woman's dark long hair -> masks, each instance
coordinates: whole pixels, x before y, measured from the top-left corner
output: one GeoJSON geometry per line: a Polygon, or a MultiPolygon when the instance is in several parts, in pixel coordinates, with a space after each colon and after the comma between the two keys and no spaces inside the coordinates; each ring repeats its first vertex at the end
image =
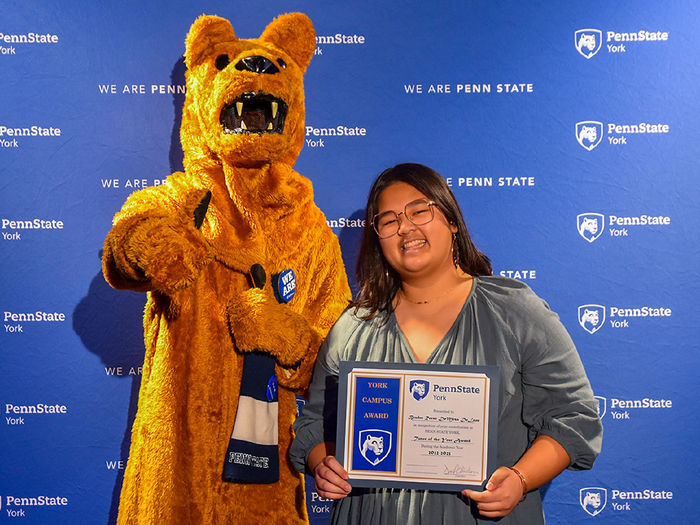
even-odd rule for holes
{"type": "Polygon", "coordinates": [[[366,207],[363,236],[356,269],[357,280],[360,287],[359,294],[352,304],[356,308],[366,308],[370,311],[362,318],[371,319],[381,310],[393,311],[392,301],[401,284],[400,277],[385,259],[377,235],[373,228],[372,221],[377,212],[378,199],[383,190],[396,182],[404,182],[414,187],[437,205],[449,223],[457,226],[456,241],[454,247],[460,268],[466,273],[475,276],[492,274],[492,267],[489,258],[478,250],[472,242],[456,199],[443,177],[433,170],[420,164],[404,163],[385,170],[378,177],[371,188],[366,207]]]}

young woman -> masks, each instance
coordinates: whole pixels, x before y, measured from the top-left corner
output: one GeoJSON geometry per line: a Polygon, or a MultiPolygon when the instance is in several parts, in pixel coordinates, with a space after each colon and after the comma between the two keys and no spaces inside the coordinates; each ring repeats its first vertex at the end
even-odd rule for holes
{"type": "Polygon", "coordinates": [[[472,243],[454,196],[442,177],[428,167],[404,163],[384,171],[372,186],[366,209],[366,224],[357,269],[361,290],[353,308],[346,310],[332,329],[319,354],[306,407],[294,426],[297,435],[289,453],[298,470],[312,473],[320,496],[335,500],[331,524],[358,524],[479,523],[501,517],[500,524],[544,524],[539,488],[565,469],[589,469],[601,448],[602,428],[589,382],[572,341],[556,315],[526,285],[514,280],[492,276],[490,261],[472,243]],[[465,490],[460,493],[390,489],[352,489],[344,469],[334,457],[338,367],[341,360],[497,365],[500,369],[498,467],[483,491],[465,490]]]}

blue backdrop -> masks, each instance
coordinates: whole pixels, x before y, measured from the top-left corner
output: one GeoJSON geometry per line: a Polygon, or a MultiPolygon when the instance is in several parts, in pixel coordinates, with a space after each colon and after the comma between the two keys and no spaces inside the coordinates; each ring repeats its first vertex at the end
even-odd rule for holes
{"type": "MultiPolygon", "coordinates": [[[[363,207],[371,181],[383,168],[406,161],[426,163],[450,180],[477,245],[492,259],[496,273],[524,280],[558,312],[577,345],[599,401],[605,432],[603,452],[591,472],[566,472],[545,489],[545,512],[552,523],[688,523],[697,509],[697,473],[687,464],[700,453],[697,416],[698,325],[694,299],[700,291],[698,226],[699,86],[698,4],[691,0],[557,2],[481,1],[403,2],[349,1],[185,2],[4,0],[0,16],[0,211],[2,295],[0,499],[3,522],[21,518],[21,523],[112,523],[115,517],[143,363],[142,317],[144,295],[109,289],[100,271],[101,246],[114,214],[134,189],[157,184],[181,166],[179,128],[184,92],[183,40],[193,20],[204,12],[230,19],[239,37],[255,38],[277,14],[298,10],[309,14],[320,38],[305,80],[307,99],[307,142],[295,168],[313,181],[317,203],[340,238],[348,271],[353,273],[363,207]]],[[[330,506],[309,490],[311,521],[325,524],[330,506]]]]}

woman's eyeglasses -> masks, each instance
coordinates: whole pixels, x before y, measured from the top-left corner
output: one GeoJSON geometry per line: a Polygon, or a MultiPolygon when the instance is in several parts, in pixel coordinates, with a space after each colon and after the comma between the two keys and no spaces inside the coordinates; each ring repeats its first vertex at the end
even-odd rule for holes
{"type": "Polygon", "coordinates": [[[398,233],[400,226],[400,215],[404,215],[411,223],[417,226],[426,224],[433,220],[435,202],[421,199],[408,203],[405,207],[403,212],[396,213],[393,211],[389,211],[376,215],[373,219],[373,226],[379,238],[384,239],[392,236],[398,233]]]}

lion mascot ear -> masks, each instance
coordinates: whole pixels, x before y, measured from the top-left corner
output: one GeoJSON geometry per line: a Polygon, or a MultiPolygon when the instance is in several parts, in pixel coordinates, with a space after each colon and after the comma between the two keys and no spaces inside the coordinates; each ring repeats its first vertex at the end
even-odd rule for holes
{"type": "Polygon", "coordinates": [[[305,71],[313,55],[316,45],[315,32],[311,20],[305,15],[301,13],[290,13],[279,16],[268,25],[260,37],[260,40],[267,42],[282,50],[294,60],[301,70],[305,71]]]}
{"type": "Polygon", "coordinates": [[[223,42],[231,42],[236,40],[235,34],[232,26],[228,20],[215,16],[202,15],[192,25],[186,39],[186,48],[185,57],[187,68],[190,69],[198,63],[203,56],[205,50],[210,49],[213,45],[223,42]]]}

